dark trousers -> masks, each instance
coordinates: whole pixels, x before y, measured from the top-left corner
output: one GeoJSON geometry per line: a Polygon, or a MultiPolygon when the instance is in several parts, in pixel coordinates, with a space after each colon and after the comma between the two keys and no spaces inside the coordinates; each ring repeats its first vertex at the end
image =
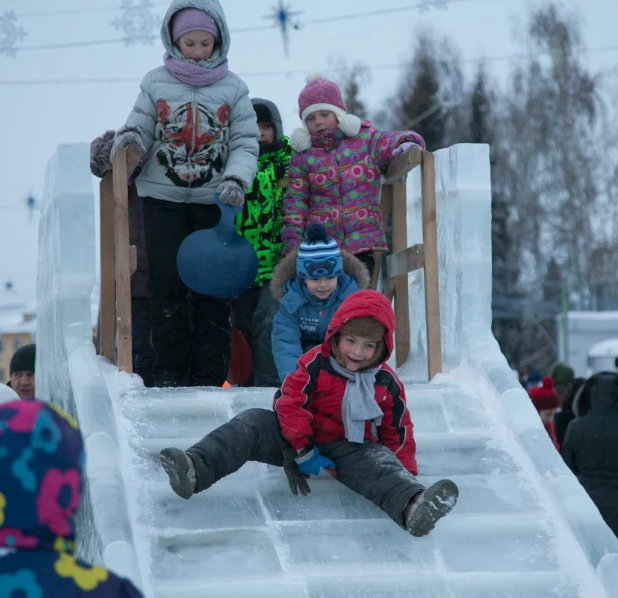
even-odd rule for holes
{"type": "Polygon", "coordinates": [[[142,378],[145,387],[151,387],[153,384],[153,373],[154,353],[151,343],[150,307],[148,298],[131,298],[132,336],[132,344],[133,366],[134,372],[142,378]]]}
{"type": "Polygon", "coordinates": [[[253,368],[252,375],[242,386],[279,387],[279,378],[272,354],[271,337],[273,320],[278,309],[278,303],[272,296],[269,285],[259,287],[252,287],[233,301],[231,305],[231,313],[232,325],[239,329],[249,344],[252,352],[253,368]]]}
{"type": "MultiPolygon", "coordinates": [[[[282,451],[290,446],[282,436],[277,415],[271,411],[256,408],[244,411],[206,436],[187,451],[195,463],[197,478],[196,492],[203,491],[222,478],[238,470],[249,460],[276,466],[283,466],[282,451]]],[[[316,445],[321,454],[333,460],[337,467],[337,481],[371,501],[383,510],[399,525],[403,528],[403,512],[411,498],[425,488],[406,470],[392,451],[382,445],[369,442],[362,444],[342,440],[316,445]]]]}
{"type": "Polygon", "coordinates": [[[372,279],[375,266],[375,255],[374,251],[368,251],[360,253],[353,255],[362,262],[367,268],[369,272],[370,279],[372,279]]]}
{"type": "Polygon", "coordinates": [[[230,312],[227,300],[189,292],[179,276],[176,264],[177,252],[183,240],[194,231],[215,227],[220,219],[220,209],[215,205],[186,204],[170,202],[146,197],[143,202],[144,227],[150,272],[148,287],[150,294],[151,342],[154,353],[153,386],[221,386],[227,377],[230,345],[230,312]]]}

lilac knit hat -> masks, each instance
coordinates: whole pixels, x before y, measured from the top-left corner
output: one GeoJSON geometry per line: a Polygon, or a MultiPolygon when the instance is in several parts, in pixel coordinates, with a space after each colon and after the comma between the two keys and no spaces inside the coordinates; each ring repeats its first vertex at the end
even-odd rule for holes
{"type": "Polygon", "coordinates": [[[218,26],[214,19],[207,13],[197,8],[188,7],[180,10],[174,14],[172,24],[172,37],[174,42],[177,42],[180,37],[185,34],[194,31],[203,31],[211,33],[218,40],[220,36],[220,31],[218,26]]]}
{"type": "Polygon", "coordinates": [[[339,129],[352,138],[360,132],[361,120],[357,117],[347,113],[347,108],[340,89],[336,83],[318,74],[307,76],[307,84],[300,93],[298,98],[299,114],[305,129],[299,129],[293,133],[290,139],[293,148],[297,151],[303,151],[311,147],[310,136],[306,127],[306,119],[311,113],[321,110],[328,110],[335,114],[339,123],[339,129]]]}

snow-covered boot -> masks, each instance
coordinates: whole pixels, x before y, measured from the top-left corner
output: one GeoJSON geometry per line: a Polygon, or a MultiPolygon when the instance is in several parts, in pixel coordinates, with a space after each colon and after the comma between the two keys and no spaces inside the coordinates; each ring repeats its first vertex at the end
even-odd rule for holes
{"type": "Polygon", "coordinates": [[[450,480],[445,479],[437,482],[424,491],[413,498],[413,502],[409,504],[404,512],[404,521],[406,529],[414,536],[419,537],[425,536],[434,528],[437,521],[449,513],[455,505],[458,499],[459,491],[455,483],[450,480]]]}
{"type": "Polygon", "coordinates": [[[183,451],[177,448],[170,447],[163,449],[160,453],[160,461],[169,478],[170,485],[174,492],[183,499],[187,500],[194,494],[196,485],[196,473],[194,464],[190,456],[183,451]]]}

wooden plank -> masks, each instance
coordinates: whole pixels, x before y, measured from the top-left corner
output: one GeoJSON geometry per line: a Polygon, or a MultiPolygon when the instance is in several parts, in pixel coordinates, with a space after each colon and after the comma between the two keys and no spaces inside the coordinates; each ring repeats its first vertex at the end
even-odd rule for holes
{"type": "MultiPolygon", "coordinates": [[[[382,222],[383,230],[386,231],[391,217],[393,201],[393,188],[391,184],[386,185],[384,183],[381,188],[381,193],[380,210],[382,218],[382,222]]],[[[371,289],[377,290],[380,273],[384,260],[383,256],[385,252],[377,252],[376,262],[371,284],[371,289]]]]}
{"type": "Polygon", "coordinates": [[[383,257],[384,251],[374,251],[374,268],[369,288],[372,290],[377,290],[380,273],[382,267],[383,257]]]}
{"type": "MultiPolygon", "coordinates": [[[[408,275],[398,277],[395,281],[395,305],[396,327],[396,366],[401,367],[405,362],[409,353],[410,345],[409,295],[408,286],[408,275]]],[[[407,250],[407,225],[406,186],[405,182],[393,184],[393,217],[392,221],[393,235],[393,254],[407,250]]]]}
{"type": "Polygon", "coordinates": [[[392,184],[396,183],[406,176],[413,169],[421,164],[423,151],[418,147],[412,147],[406,152],[392,160],[387,170],[383,184],[392,184]]]}
{"type": "Polygon", "coordinates": [[[130,262],[129,241],[127,155],[127,149],[119,149],[114,159],[113,166],[114,210],[115,245],[115,255],[117,322],[117,339],[118,367],[120,371],[133,372],[132,363],[131,310],[130,291],[130,262]]]}
{"type": "Polygon", "coordinates": [[[116,294],[115,271],[114,203],[113,186],[113,177],[111,173],[107,173],[100,182],[100,241],[101,245],[100,254],[100,280],[99,327],[99,353],[112,363],[116,363],[115,353],[116,333],[116,294]]]}
{"type": "Polygon", "coordinates": [[[396,254],[391,255],[387,257],[387,275],[389,279],[394,278],[414,271],[424,267],[424,248],[423,244],[417,244],[407,248],[403,251],[396,254]]]}
{"type": "Polygon", "coordinates": [[[138,146],[131,144],[127,149],[127,175],[129,179],[139,164],[141,160],[141,154],[138,146]]]}
{"type": "Polygon", "coordinates": [[[132,275],[137,269],[137,250],[136,246],[129,246],[130,273],[132,275]]]}
{"type": "Polygon", "coordinates": [[[424,270],[427,338],[428,368],[429,380],[442,371],[439,286],[436,203],[435,180],[435,167],[433,153],[424,152],[421,175],[422,181],[422,204],[423,238],[425,249],[425,266],[424,270]]]}

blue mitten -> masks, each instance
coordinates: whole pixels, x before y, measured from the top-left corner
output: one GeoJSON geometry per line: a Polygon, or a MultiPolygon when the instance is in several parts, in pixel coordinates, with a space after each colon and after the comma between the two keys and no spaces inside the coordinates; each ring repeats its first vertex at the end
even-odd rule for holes
{"type": "Polygon", "coordinates": [[[300,455],[295,459],[299,469],[304,474],[309,474],[317,476],[323,471],[327,472],[336,477],[336,466],[334,462],[326,457],[322,456],[318,451],[317,447],[313,447],[313,449],[302,455],[300,455]]]}

